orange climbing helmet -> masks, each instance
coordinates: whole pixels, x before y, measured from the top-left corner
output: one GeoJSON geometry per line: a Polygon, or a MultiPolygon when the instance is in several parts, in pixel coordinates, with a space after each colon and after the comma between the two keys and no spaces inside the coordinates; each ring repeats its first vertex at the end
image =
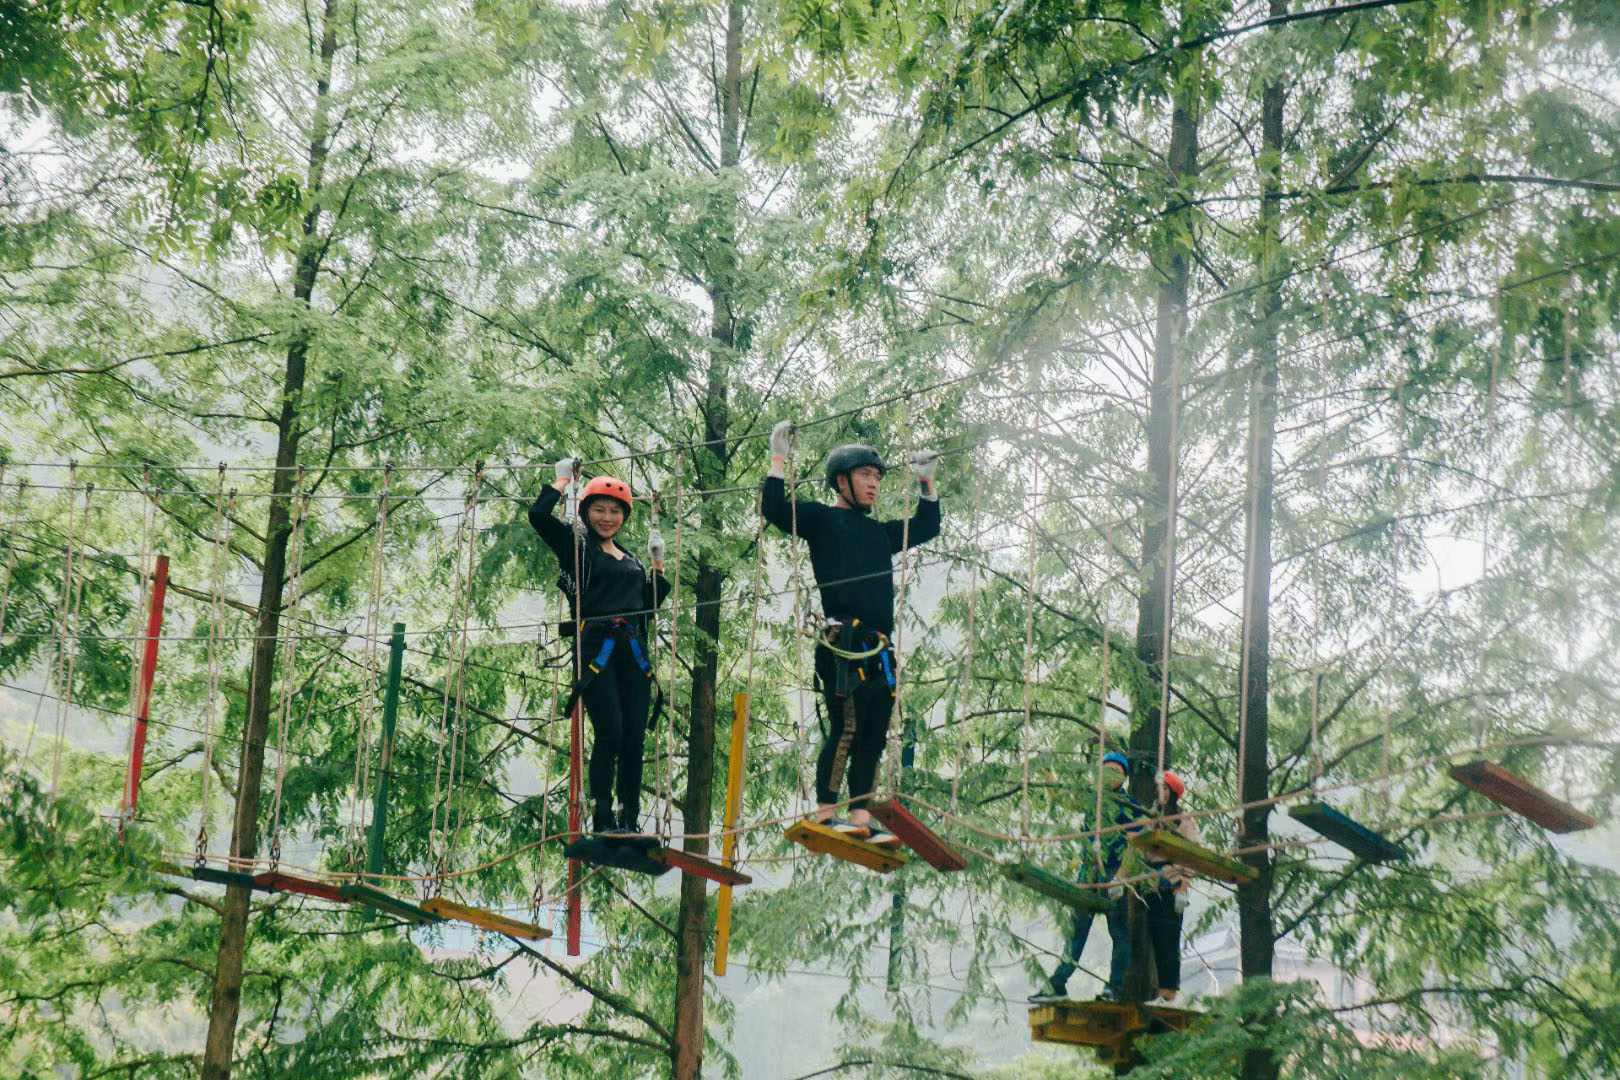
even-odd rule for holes
{"type": "Polygon", "coordinates": [[[627,521],[633,510],[632,491],[625,482],[609,476],[598,476],[588,482],[581,495],[580,507],[582,512],[591,499],[599,497],[612,498],[622,503],[627,521]]]}
{"type": "Polygon", "coordinates": [[[1186,785],[1184,780],[1173,771],[1165,770],[1162,775],[1165,787],[1174,793],[1178,799],[1185,796],[1186,785]]]}

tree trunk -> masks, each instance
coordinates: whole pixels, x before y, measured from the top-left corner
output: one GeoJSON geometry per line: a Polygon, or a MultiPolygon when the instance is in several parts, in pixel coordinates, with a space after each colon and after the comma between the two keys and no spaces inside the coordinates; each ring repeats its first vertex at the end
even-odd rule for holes
{"type": "MultiPolygon", "coordinates": [[[[727,573],[707,552],[699,555],[695,590],[697,646],[691,684],[687,785],[683,802],[683,821],[688,834],[710,831],[716,736],[718,661],[722,593],[727,573]]],[[[732,303],[735,206],[728,206],[719,218],[734,225],[717,237],[709,275],[708,293],[711,303],[711,344],[707,385],[703,404],[705,440],[710,444],[696,453],[698,477],[704,490],[726,486],[729,461],[729,379],[738,322],[732,303]]],[[[701,1076],[704,1045],[703,1011],[708,923],[706,880],[696,875],[684,875],[677,924],[676,993],[672,1063],[674,1080],[697,1080],[701,1076]]],[[[742,9],[739,0],[732,0],[727,9],[724,82],[721,88],[721,169],[734,169],[739,161],[742,9]]],[[[707,495],[702,510],[704,531],[713,537],[722,534],[721,508],[707,495]]],[[[685,849],[706,856],[709,847],[707,839],[688,838],[685,849]]]]}
{"type": "MultiPolygon", "coordinates": [[[[1246,804],[1264,801],[1268,787],[1269,614],[1272,562],[1274,448],[1278,385],[1278,331],[1283,307],[1278,256],[1285,86],[1275,78],[1263,86],[1258,278],[1262,284],[1249,384],[1249,455],[1246,483],[1246,525],[1243,642],[1240,677],[1240,800],[1246,804]]],[[[1242,857],[1257,871],[1255,881],[1238,887],[1241,973],[1244,979],[1272,977],[1275,938],[1272,905],[1273,867],[1268,852],[1257,851],[1242,857]]],[[[1270,806],[1255,806],[1241,813],[1240,848],[1268,844],[1270,806]]],[[[1257,1047],[1244,1053],[1242,1080],[1275,1080],[1280,1070],[1271,1052],[1257,1047]]],[[[1269,0],[1271,16],[1286,14],[1286,0],[1269,0]]]]}
{"type": "MultiPolygon", "coordinates": [[[[1149,502],[1143,512],[1142,561],[1148,579],[1139,599],[1136,647],[1152,685],[1142,688],[1152,702],[1130,737],[1132,766],[1130,790],[1144,806],[1154,802],[1160,718],[1160,687],[1167,662],[1165,634],[1172,617],[1171,602],[1173,584],[1166,559],[1173,556],[1174,447],[1171,438],[1178,403],[1178,354],[1186,330],[1189,266],[1183,234],[1189,210],[1184,209],[1168,215],[1157,238],[1155,263],[1165,272],[1158,291],[1152,377],[1147,425],[1149,502]]],[[[1168,164],[1172,181],[1178,189],[1182,181],[1195,175],[1197,167],[1196,81],[1178,74],[1173,104],[1168,164]]],[[[1155,991],[1143,903],[1133,896],[1131,903],[1131,963],[1124,987],[1125,1001],[1145,1001],[1155,991]]],[[[1179,189],[1169,196],[1174,203],[1182,199],[1179,189]]],[[[1197,55],[1185,62],[1199,63],[1197,55]]]]}
{"type": "MultiPolygon", "coordinates": [[[[300,435],[299,416],[309,342],[307,329],[296,331],[287,351],[277,431],[276,469],[267,516],[266,540],[231,847],[233,855],[249,860],[256,855],[260,796],[266,739],[269,725],[290,526],[291,500],[300,435]]],[[[201,1074],[203,1080],[224,1080],[230,1075],[235,1034],[240,1010],[250,889],[231,885],[225,895],[213,993],[201,1074]]],[[[320,201],[329,141],[329,90],[336,45],[336,0],[327,0],[324,8],[315,101],[308,158],[306,198],[310,201],[302,226],[302,242],[296,268],[293,295],[298,306],[307,307],[312,297],[322,251],[316,235],[320,216],[320,201]]]]}

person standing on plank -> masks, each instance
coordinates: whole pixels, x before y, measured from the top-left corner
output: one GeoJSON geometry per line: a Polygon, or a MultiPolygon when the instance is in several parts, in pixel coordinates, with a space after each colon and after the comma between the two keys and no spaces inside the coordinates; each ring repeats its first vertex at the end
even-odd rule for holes
{"type": "Polygon", "coordinates": [[[834,504],[790,499],[783,474],[795,425],[783,420],[770,433],[771,467],[762,487],[761,513],[775,528],[806,540],[828,630],[816,649],[815,669],[831,729],[816,761],[817,821],[849,836],[896,847],[900,840],[873,822],[865,804],[873,792],[894,706],[895,662],[890,640],[894,628],[893,556],[939,536],[940,511],[934,477],[939,455],[933,452],[914,453],[908,466],[921,487],[920,501],[912,519],[879,521],[872,516],[887,466],[873,447],[859,444],[840,446],[827,458],[826,481],[837,497],[834,504]],[[848,820],[835,815],[846,770],[850,795],[848,820]]]}
{"type": "Polygon", "coordinates": [[[671,588],[662,574],[665,544],[656,528],[647,537],[651,574],[616,539],[633,512],[632,491],[626,483],[608,476],[595,477],[584,487],[574,527],[556,519],[553,512],[562,495],[578,475],[578,460],[568,458],[556,464],[556,481],[542,490],[528,512],[529,522],[557,557],[561,572],[558,583],[569,600],[573,621],[564,625],[563,634],[575,636],[577,693],[592,724],[593,742],[588,769],[588,787],[593,806],[593,832],[618,836],[638,832],[645,737],[653,687],[653,674],[644,644],[649,614],[662,603],[671,588]],[[620,809],[614,813],[615,779],[620,809]]]}
{"type": "MultiPolygon", "coordinates": [[[[1118,882],[1128,842],[1128,831],[1146,816],[1146,812],[1124,787],[1129,768],[1128,759],[1116,750],[1105,754],[1100,765],[1103,775],[1102,818],[1095,827],[1099,829],[1113,827],[1099,835],[1101,862],[1088,856],[1077,878],[1082,883],[1115,882],[1107,891],[1111,902],[1106,918],[1112,946],[1109,977],[1099,1001],[1119,1001],[1131,958],[1128,893],[1123,883],[1118,882]]],[[[1067,1001],[1067,982],[1075,972],[1095,919],[1092,913],[1075,910],[1066,950],[1048,982],[1029,998],[1033,1004],[1067,1001]]]]}
{"type": "MultiPolygon", "coordinates": [[[[1180,978],[1182,926],[1189,895],[1188,876],[1182,868],[1160,857],[1150,855],[1145,859],[1149,867],[1161,875],[1146,896],[1147,928],[1154,954],[1159,996],[1163,1001],[1173,1001],[1178,994],[1180,978]]],[[[1161,774],[1157,786],[1159,816],[1166,828],[1175,828],[1186,839],[1196,844],[1203,844],[1196,821],[1181,809],[1180,800],[1186,789],[1185,781],[1174,772],[1166,770],[1161,774]]]]}

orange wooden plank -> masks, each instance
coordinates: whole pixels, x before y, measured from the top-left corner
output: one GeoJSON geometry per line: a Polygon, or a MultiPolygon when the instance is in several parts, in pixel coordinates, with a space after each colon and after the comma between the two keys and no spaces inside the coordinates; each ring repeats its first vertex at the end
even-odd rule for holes
{"type": "Polygon", "coordinates": [[[903,853],[847,836],[817,822],[804,818],[785,830],[785,837],[818,854],[827,854],[881,873],[889,873],[903,865],[909,860],[903,853]]]}

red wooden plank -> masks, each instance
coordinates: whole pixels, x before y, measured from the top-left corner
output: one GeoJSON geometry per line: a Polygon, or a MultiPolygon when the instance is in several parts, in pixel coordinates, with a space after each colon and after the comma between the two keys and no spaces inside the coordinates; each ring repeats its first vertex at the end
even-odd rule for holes
{"type": "Polygon", "coordinates": [[[877,799],[870,802],[868,809],[886,828],[937,870],[948,872],[966,869],[966,859],[927,826],[896,801],[885,799],[877,799]]]}
{"type": "Polygon", "coordinates": [[[254,883],[261,888],[272,891],[290,892],[339,903],[347,903],[350,901],[340,893],[337,886],[325,882],[303,878],[277,871],[267,871],[254,876],[254,883]]]}
{"type": "Polygon", "coordinates": [[[1597,820],[1524,779],[1488,761],[1478,760],[1450,768],[1450,775],[1457,781],[1552,832],[1565,833],[1593,828],[1597,820]]]}
{"type": "MultiPolygon", "coordinates": [[[[581,836],[581,812],[583,777],[583,729],[582,706],[576,701],[571,718],[569,829],[572,838],[576,840],[581,836]]],[[[579,859],[570,859],[568,866],[568,896],[566,918],[566,955],[578,957],[581,953],[581,939],[582,905],[580,896],[581,866],[579,859]]]]}
{"type": "Polygon", "coordinates": [[[700,857],[680,849],[669,847],[654,850],[648,853],[651,858],[669,867],[725,885],[737,886],[751,884],[752,877],[735,869],[700,857]]]}
{"type": "Polygon", "coordinates": [[[131,752],[122,804],[123,814],[134,816],[138,799],[157,656],[164,614],[164,606],[169,570],[169,557],[162,555],[157,557],[149,604],[145,646],[137,688],[137,706],[131,752]]]}

